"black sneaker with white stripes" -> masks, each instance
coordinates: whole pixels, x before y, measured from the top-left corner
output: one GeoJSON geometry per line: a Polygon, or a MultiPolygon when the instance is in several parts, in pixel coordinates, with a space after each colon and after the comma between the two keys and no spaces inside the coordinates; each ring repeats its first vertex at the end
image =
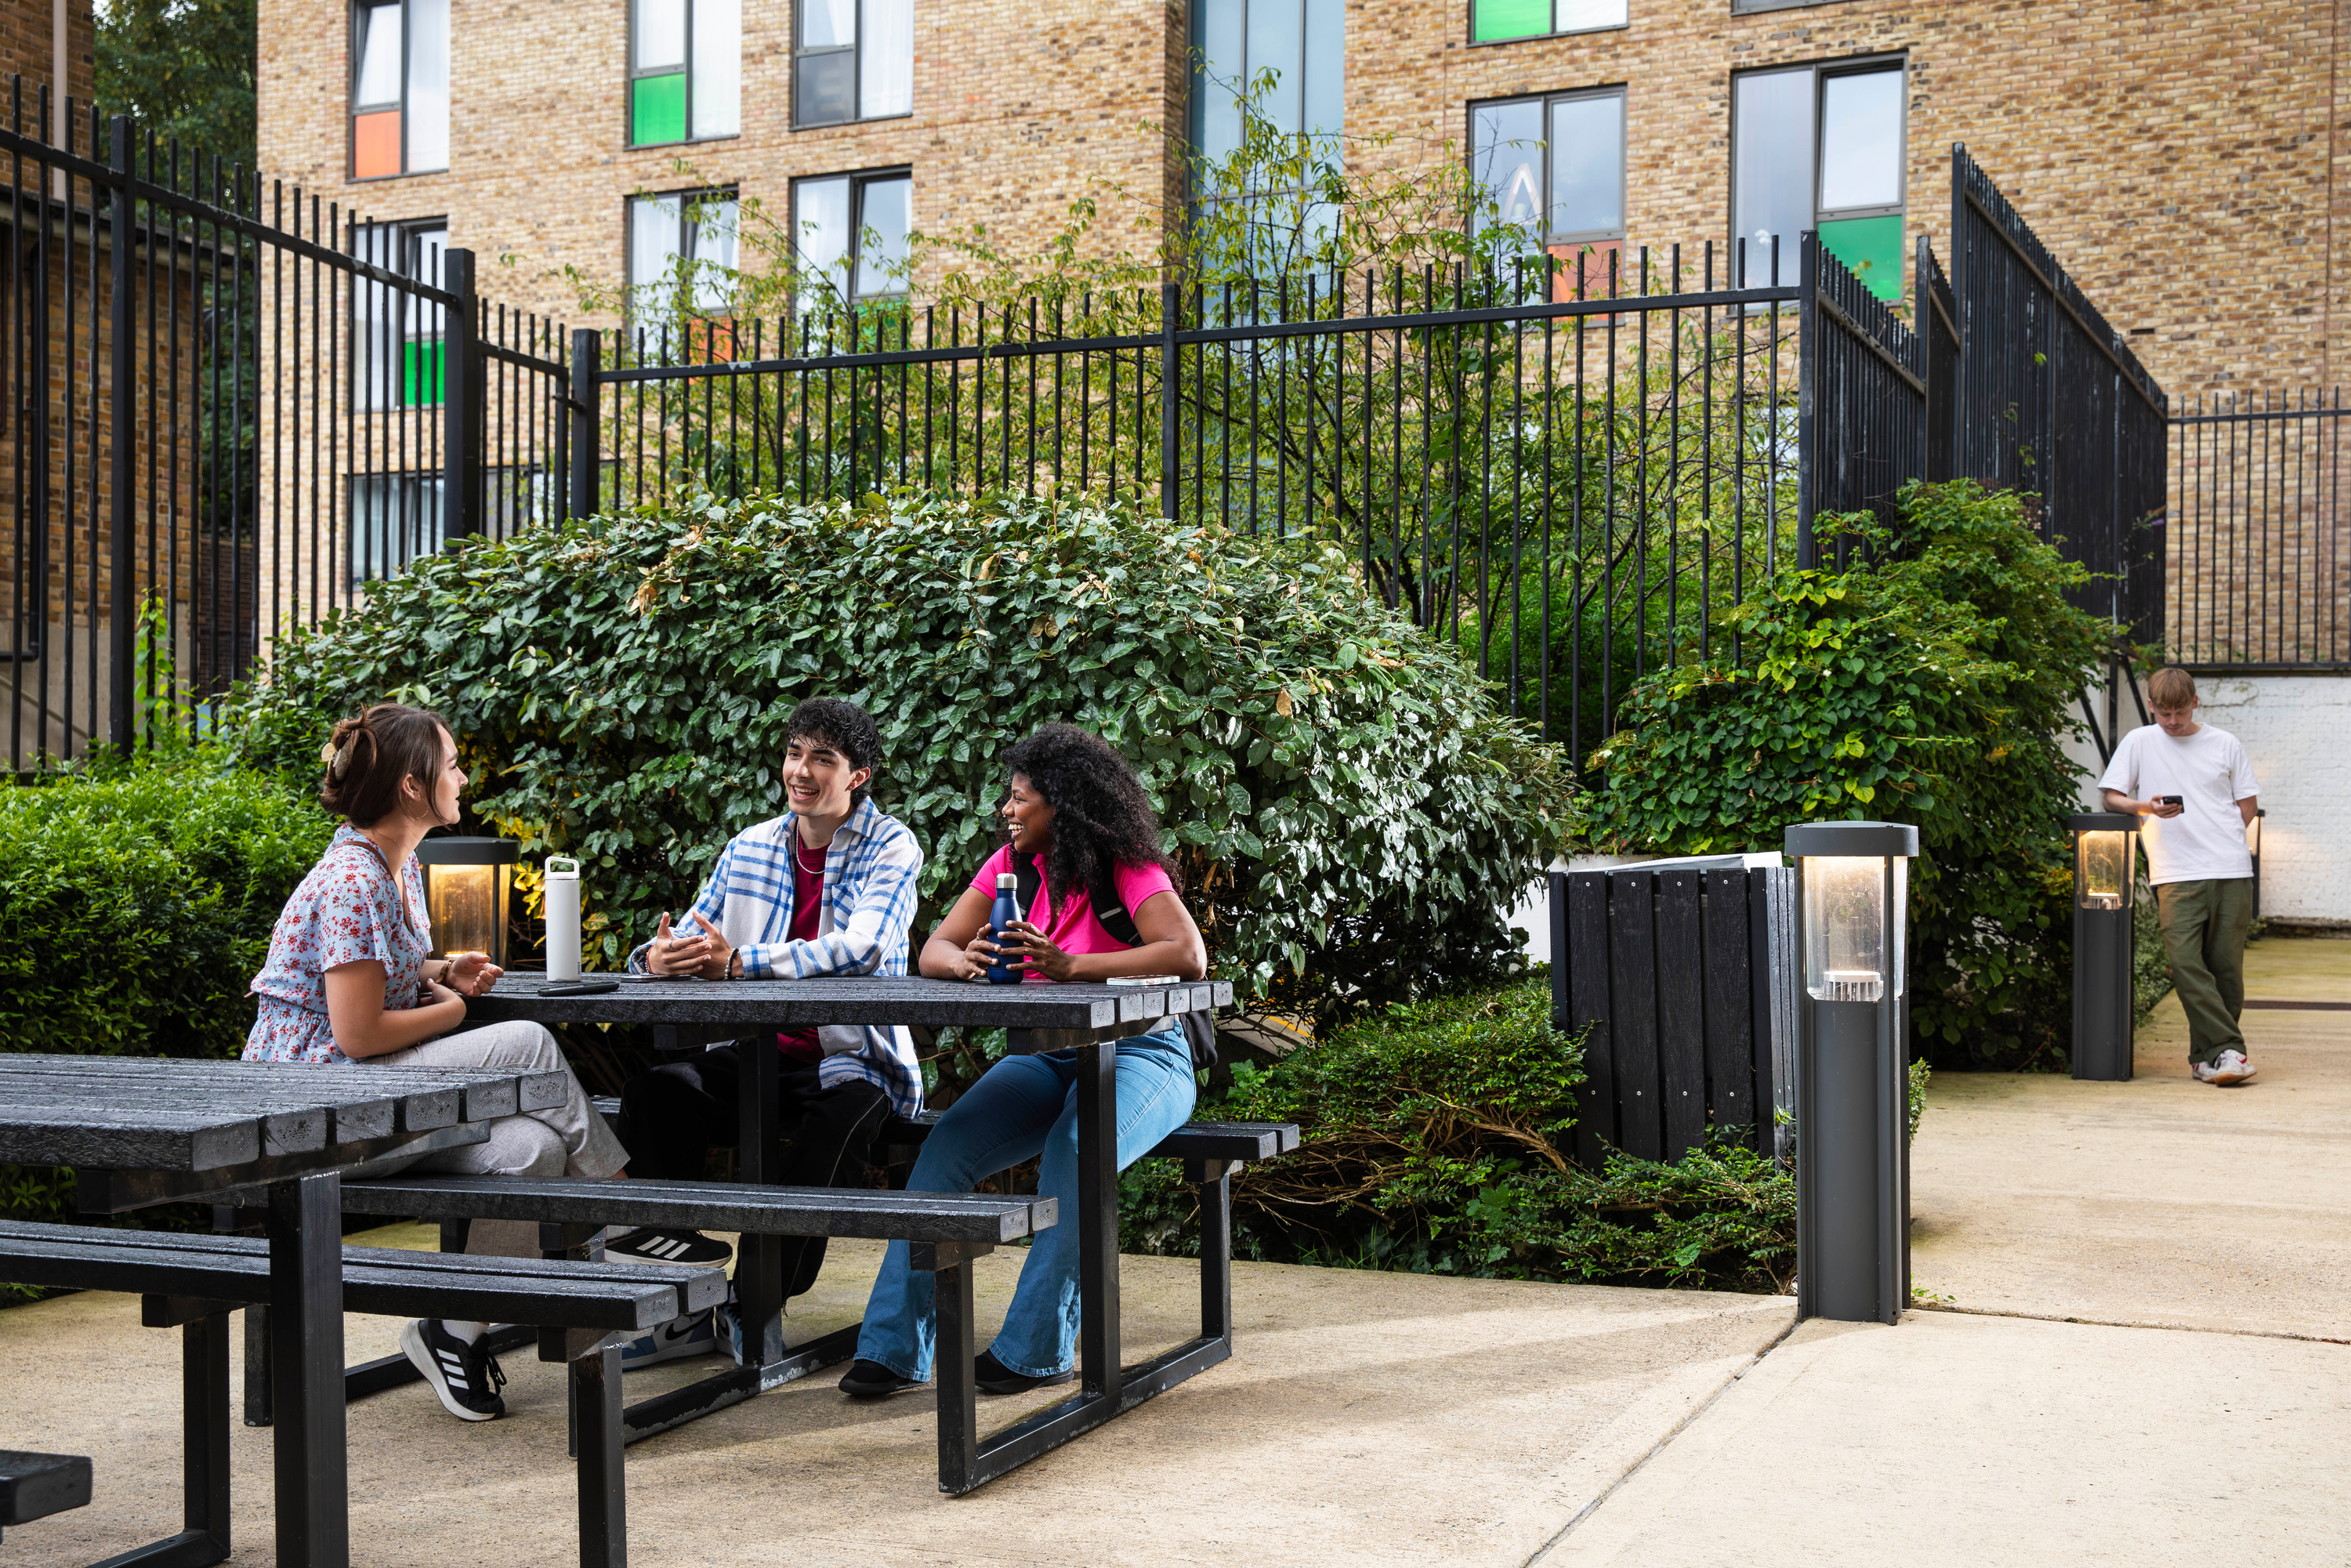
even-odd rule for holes
{"type": "Polygon", "coordinates": [[[449,1333],[440,1320],[414,1320],[402,1329],[400,1347],[452,1415],[467,1421],[485,1421],[501,1417],[506,1412],[499,1392],[507,1381],[496,1358],[477,1341],[470,1343],[449,1333]]]}
{"type": "Polygon", "coordinates": [[[731,1248],[694,1229],[646,1227],[606,1238],[605,1249],[606,1257],[653,1262],[705,1267],[723,1265],[733,1256],[731,1248]]]}

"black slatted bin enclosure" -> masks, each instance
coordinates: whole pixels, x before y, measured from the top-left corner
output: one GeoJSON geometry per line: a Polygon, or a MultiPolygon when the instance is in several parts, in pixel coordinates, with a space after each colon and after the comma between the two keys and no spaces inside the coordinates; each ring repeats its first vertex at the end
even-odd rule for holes
{"type": "Polygon", "coordinates": [[[2073,1027],[2072,1071],[2075,1080],[2125,1082],[2133,1077],[2133,1017],[2132,968],[2137,818],[2132,814],[2103,812],[2074,815],[2067,820],[2074,848],[2073,1027]]]}
{"type": "Polygon", "coordinates": [[[1906,918],[1907,864],[1917,852],[1917,830],[1907,824],[1827,821],[1787,828],[1784,848],[1796,860],[1802,993],[1799,998],[1795,1079],[1798,1192],[1798,1317],[1893,1323],[1909,1298],[1906,918]]]}

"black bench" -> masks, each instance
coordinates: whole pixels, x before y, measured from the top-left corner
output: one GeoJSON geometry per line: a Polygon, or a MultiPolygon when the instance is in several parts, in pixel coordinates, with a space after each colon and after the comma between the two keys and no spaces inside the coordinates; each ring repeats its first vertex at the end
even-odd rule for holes
{"type": "Polygon", "coordinates": [[[86,1457],[0,1450],[0,1531],[86,1505],[92,1496],[92,1462],[86,1457]]]}
{"type": "MultiPolygon", "coordinates": [[[[1197,1189],[1201,1221],[1200,1250],[1201,1331],[1195,1338],[1127,1371],[1121,1396],[1123,1406],[1140,1403],[1232,1355],[1230,1185],[1232,1176],[1249,1161],[1270,1158],[1297,1148],[1301,1134],[1296,1124],[1200,1122],[1179,1127],[1144,1157],[1183,1159],[1186,1181],[1197,1189]]],[[[1055,1435],[1050,1411],[994,1434],[983,1444],[978,1436],[976,1391],[967,1375],[952,1381],[943,1356],[939,1384],[940,1488],[960,1496],[1062,1440],[1055,1435]]],[[[943,1273],[936,1296],[939,1343],[971,1346],[973,1306],[968,1271],[956,1269],[952,1278],[943,1273]]],[[[894,1158],[920,1146],[942,1113],[926,1112],[911,1118],[893,1116],[876,1134],[876,1145],[894,1158]]],[[[916,1247],[913,1262],[916,1268],[940,1267],[941,1249],[916,1247]]]]}
{"type": "MultiPolygon", "coordinates": [[[[385,1315],[536,1323],[541,1360],[569,1363],[578,1470],[580,1559],[584,1568],[620,1568],[627,1557],[618,1346],[653,1327],[725,1299],[722,1272],[590,1260],[547,1261],[348,1247],[342,1250],[345,1310],[385,1315]]],[[[268,1243],[257,1239],[0,1222],[0,1280],[57,1288],[115,1291],[141,1294],[147,1326],[183,1328],[185,1448],[184,1531],[109,1562],[199,1566],[229,1555],[227,1312],[266,1301],[270,1291],[268,1243]]]]}

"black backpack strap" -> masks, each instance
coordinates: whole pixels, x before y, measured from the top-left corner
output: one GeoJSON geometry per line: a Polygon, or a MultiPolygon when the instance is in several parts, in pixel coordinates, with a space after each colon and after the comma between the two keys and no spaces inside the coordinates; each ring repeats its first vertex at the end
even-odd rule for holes
{"type": "Polygon", "coordinates": [[[1014,869],[1017,880],[1016,894],[1021,919],[1032,921],[1041,879],[1034,856],[1018,857],[1014,869]]]}
{"type": "Polygon", "coordinates": [[[1131,913],[1125,907],[1116,889],[1114,873],[1111,867],[1098,864],[1095,877],[1089,891],[1093,917],[1113,938],[1130,947],[1142,946],[1143,939],[1131,913]]]}

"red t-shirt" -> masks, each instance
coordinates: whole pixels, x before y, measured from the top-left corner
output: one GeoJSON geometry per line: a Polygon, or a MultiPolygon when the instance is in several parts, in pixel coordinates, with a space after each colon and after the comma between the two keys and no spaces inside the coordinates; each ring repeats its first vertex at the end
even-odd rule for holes
{"type": "MultiPolygon", "coordinates": [[[[1093,915],[1089,891],[1074,889],[1065,908],[1054,908],[1042,855],[1034,857],[1039,883],[1034,906],[1023,914],[1062,951],[1077,955],[1126,951],[1126,946],[1109,934],[1093,915]]],[[[1118,862],[1113,869],[1117,892],[1131,915],[1137,914],[1146,899],[1175,887],[1165,868],[1156,865],[1135,866],[1118,862]]],[[[984,864],[969,884],[992,901],[996,894],[996,877],[1013,869],[1012,851],[1008,845],[999,848],[984,864]]],[[[1030,983],[1046,983],[1044,976],[1032,974],[1027,977],[1030,983]]]]}
{"type": "MultiPolygon", "coordinates": [[[[810,851],[794,831],[793,841],[795,889],[792,918],[788,934],[790,940],[808,941],[819,936],[825,851],[814,852],[816,870],[809,870],[810,851]]],[[[818,1030],[811,1027],[781,1032],[776,1036],[778,1050],[785,1061],[797,1066],[812,1066],[821,1061],[822,1051],[818,1030]]]]}

